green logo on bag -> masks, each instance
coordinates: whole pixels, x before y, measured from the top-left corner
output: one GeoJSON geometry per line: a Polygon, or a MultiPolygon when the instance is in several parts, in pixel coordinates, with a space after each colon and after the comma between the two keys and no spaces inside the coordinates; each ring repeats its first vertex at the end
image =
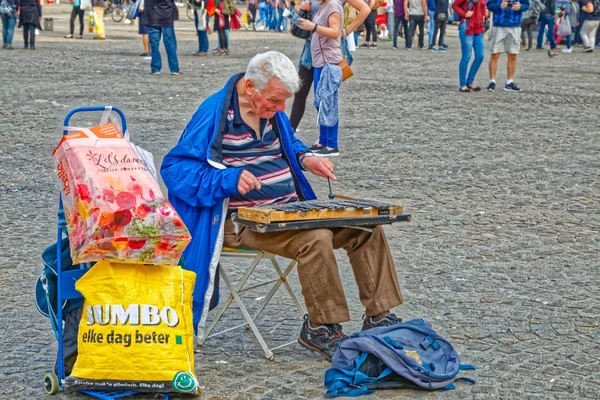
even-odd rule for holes
{"type": "Polygon", "coordinates": [[[172,384],[173,388],[179,392],[186,393],[197,393],[197,384],[196,380],[192,374],[185,372],[178,372],[172,380],[172,384]]]}

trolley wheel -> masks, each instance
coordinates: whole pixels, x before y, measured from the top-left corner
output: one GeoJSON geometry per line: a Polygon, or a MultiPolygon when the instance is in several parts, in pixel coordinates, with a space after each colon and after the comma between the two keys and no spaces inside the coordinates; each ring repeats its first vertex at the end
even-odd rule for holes
{"type": "Polygon", "coordinates": [[[53,372],[49,372],[44,375],[44,386],[45,390],[48,395],[53,395],[57,393],[59,391],[60,387],[57,375],[53,372]]]}

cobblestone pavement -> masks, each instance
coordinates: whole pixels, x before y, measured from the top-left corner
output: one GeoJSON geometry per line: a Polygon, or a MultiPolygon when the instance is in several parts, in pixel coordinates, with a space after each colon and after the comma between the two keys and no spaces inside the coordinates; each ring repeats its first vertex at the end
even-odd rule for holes
{"type": "MultiPolygon", "coordinates": [[[[600,150],[598,106],[600,102],[600,57],[596,54],[561,54],[553,59],[539,51],[520,55],[517,80],[524,90],[522,94],[497,93],[457,94],[458,39],[450,37],[448,54],[391,49],[389,42],[380,44],[380,49],[356,52],[355,75],[341,90],[341,157],[336,161],[338,181],[334,185],[334,192],[402,203],[413,216],[411,224],[397,224],[386,228],[406,302],[395,310],[402,318],[423,317],[457,346],[463,361],[475,364],[479,370],[466,374],[478,380],[476,385],[460,384],[455,391],[432,393],[399,391],[381,392],[369,398],[467,399],[600,399],[600,280],[598,272],[600,256],[600,150]]],[[[297,61],[302,43],[289,35],[245,32],[232,33],[231,57],[192,58],[197,43],[190,20],[179,21],[177,29],[182,76],[149,76],[149,62],[138,56],[142,42],[132,26],[107,22],[107,41],[95,42],[87,32],[84,40],[64,40],[70,5],[43,8],[53,18],[55,30],[38,36],[37,51],[0,51],[0,236],[0,399],[43,399],[42,375],[53,363],[57,346],[48,321],[37,312],[32,296],[33,284],[41,269],[40,253],[55,240],[55,218],[58,187],[52,172],[51,151],[58,141],[62,120],[70,108],[86,105],[115,105],[125,110],[134,141],[154,153],[158,163],[176,142],[187,120],[205,97],[222,86],[228,76],[243,69],[251,56],[268,48],[281,50],[297,61]]],[[[321,398],[324,392],[323,377],[328,364],[295,344],[278,351],[274,362],[267,361],[250,331],[236,330],[208,341],[195,360],[205,399],[282,399],[321,398]]],[[[258,322],[270,344],[294,340],[302,319],[282,290],[258,322]]],[[[352,321],[344,326],[347,333],[359,329],[362,310],[347,259],[340,254],[340,270],[351,308],[352,321]]],[[[298,136],[309,143],[315,140],[317,125],[311,99],[298,136]]],[[[227,327],[242,320],[237,309],[225,317],[227,327]]],[[[327,184],[312,178],[318,193],[325,196],[327,184]]],[[[241,264],[226,259],[226,264],[238,277],[241,264]]],[[[485,62],[476,83],[486,85],[487,71],[485,62]]],[[[505,76],[505,57],[499,65],[499,83],[505,76]]],[[[265,292],[259,290],[248,302],[254,306],[265,292]]],[[[21,47],[21,30],[16,30],[15,47],[21,47]]],[[[62,393],[58,399],[83,397],[62,393]]],[[[294,289],[299,289],[296,275],[291,280],[294,289]]],[[[265,266],[259,278],[272,272],[265,266]]],[[[97,122],[88,116],[79,123],[97,122]]],[[[212,49],[217,37],[210,36],[212,49]]]]}

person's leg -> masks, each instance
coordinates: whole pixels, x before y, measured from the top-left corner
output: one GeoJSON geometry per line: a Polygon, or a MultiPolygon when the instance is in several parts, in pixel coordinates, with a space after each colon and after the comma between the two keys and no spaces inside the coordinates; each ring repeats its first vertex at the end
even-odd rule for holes
{"type": "Polygon", "coordinates": [[[583,26],[585,17],[583,12],[579,12],[578,20],[579,24],[575,28],[575,37],[574,44],[583,44],[582,39],[580,34],[582,26],[583,26]]]}
{"type": "Polygon", "coordinates": [[[474,84],[475,78],[482,63],[484,59],[484,34],[480,34],[472,36],[472,47],[475,53],[475,57],[473,62],[470,68],[467,80],[467,85],[469,86],[474,84]]]}
{"type": "Polygon", "coordinates": [[[27,49],[29,48],[29,29],[28,25],[30,24],[23,24],[23,34],[24,44],[24,48],[27,49]]]}
{"type": "Polygon", "coordinates": [[[441,21],[435,21],[434,24],[433,38],[432,45],[433,48],[436,49],[436,39],[441,25],[441,21]]]}
{"type": "Polygon", "coordinates": [[[299,77],[302,84],[299,91],[294,95],[294,99],[290,116],[290,121],[292,128],[296,131],[304,114],[306,105],[306,101],[314,80],[314,72],[313,68],[308,69],[300,65],[298,72],[299,77]]]}
{"type": "Polygon", "coordinates": [[[103,38],[105,38],[105,34],[104,15],[104,8],[102,7],[94,7],[95,12],[96,11],[98,19],[97,24],[97,31],[98,37],[103,38]]]}
{"type": "Polygon", "coordinates": [[[373,40],[372,38],[373,44],[376,44],[378,40],[377,23],[377,12],[371,12],[373,24],[372,33],[373,40]]]}
{"type": "Polygon", "coordinates": [[[161,29],[156,27],[152,27],[148,26],[148,31],[151,53],[151,72],[154,73],[160,72],[162,68],[162,62],[160,53],[159,49],[159,45],[161,36],[161,29]]]}
{"type": "Polygon", "coordinates": [[[256,4],[251,4],[249,5],[249,9],[252,19],[252,25],[255,30],[256,26],[256,4]]]}
{"type": "Polygon", "coordinates": [[[177,55],[177,42],[173,24],[172,26],[163,27],[163,41],[167,56],[169,68],[171,73],[179,73],[180,71],[177,55]]]}
{"type": "Polygon", "coordinates": [[[446,20],[442,20],[440,24],[440,33],[438,45],[439,48],[443,48],[442,47],[444,43],[444,39],[446,31],[446,26],[447,22],[446,20]]]}
{"type": "Polygon", "coordinates": [[[202,53],[207,53],[209,49],[209,41],[208,34],[206,30],[201,30],[203,31],[198,31],[199,39],[199,52],[202,53]]]}
{"type": "Polygon", "coordinates": [[[224,31],[226,40],[225,47],[226,51],[227,50],[229,49],[230,37],[229,21],[227,21],[226,26],[224,31]]]}
{"type": "Polygon", "coordinates": [[[412,48],[413,43],[413,39],[415,32],[417,24],[415,17],[409,17],[409,25],[410,23],[409,33],[406,39],[407,44],[407,48],[412,48]]]}
{"type": "Polygon", "coordinates": [[[401,304],[403,299],[399,286],[398,279],[392,256],[382,227],[378,226],[371,232],[350,228],[333,229],[333,249],[343,248],[347,252],[359,291],[359,297],[365,309],[365,315],[369,317],[380,315],[401,304]]]}
{"type": "Polygon", "coordinates": [[[69,28],[70,36],[73,36],[74,32],[74,23],[77,16],[77,11],[76,7],[73,6],[72,9],[70,16],[69,23],[69,28]]]}
{"type": "Polygon", "coordinates": [[[8,38],[7,40],[8,34],[8,23],[9,15],[7,14],[0,14],[0,15],[2,22],[2,36],[4,48],[5,48],[8,43],[8,38]]]}
{"type": "Polygon", "coordinates": [[[428,44],[429,46],[433,46],[435,42],[434,34],[435,28],[435,11],[428,10],[429,21],[428,22],[428,44]]]}
{"type": "Polygon", "coordinates": [[[372,24],[371,18],[373,14],[373,12],[371,12],[367,17],[364,22],[365,26],[366,33],[365,38],[365,44],[369,44],[369,43],[371,40],[371,35],[375,33],[371,31],[373,30],[372,29],[371,22],[372,24]]]}
{"type": "Polygon", "coordinates": [[[402,16],[398,16],[394,17],[394,25],[392,33],[393,47],[396,48],[397,48],[397,43],[398,33],[401,22],[403,18],[402,16]]]}
{"type": "Polygon", "coordinates": [[[533,43],[533,30],[536,24],[536,21],[533,19],[531,19],[529,23],[527,28],[528,44],[528,49],[532,49],[533,43]]]}
{"type": "Polygon", "coordinates": [[[79,23],[80,27],[79,32],[79,36],[81,37],[83,36],[84,26],[84,16],[85,10],[79,8],[78,14],[79,18],[79,23]]]}
{"type": "Polygon", "coordinates": [[[517,64],[517,54],[515,54],[507,53],[508,58],[507,65],[507,79],[510,81],[514,80],[517,64]]]}
{"type": "Polygon", "coordinates": [[[417,18],[417,23],[419,27],[419,47],[422,48],[424,47],[424,16],[421,16],[417,18]]]}
{"type": "Polygon", "coordinates": [[[333,242],[334,233],[328,229],[319,229],[265,233],[256,233],[242,226],[237,236],[234,231],[233,223],[228,220],[225,224],[224,246],[236,248],[240,247],[261,250],[298,261],[297,271],[310,321],[316,324],[332,324],[345,322],[349,320],[350,316],[334,253],[333,242]]]}
{"type": "Polygon", "coordinates": [[[591,27],[592,29],[589,35],[592,48],[593,47],[594,47],[596,36],[597,33],[600,27],[600,21],[589,21],[592,22],[591,27]]]}
{"type": "Polygon", "coordinates": [[[467,85],[467,71],[471,57],[473,49],[473,40],[474,36],[470,35],[466,35],[466,23],[462,22],[459,26],[459,36],[461,44],[461,59],[459,65],[459,83],[461,88],[465,88],[467,85]]]}
{"type": "Polygon", "coordinates": [[[495,81],[497,69],[497,65],[499,57],[500,57],[500,53],[495,53],[497,54],[492,54],[490,55],[489,66],[489,75],[490,81],[495,81]]]}
{"type": "Polygon", "coordinates": [[[556,44],[554,32],[555,28],[555,20],[553,16],[547,16],[549,17],[547,22],[548,28],[548,38],[550,43],[550,47],[552,50],[556,49],[557,45],[556,44]]]}
{"type": "Polygon", "coordinates": [[[547,23],[546,15],[542,15],[539,20],[540,25],[537,40],[537,47],[535,48],[539,49],[543,48],[544,43],[543,40],[547,23]]]}
{"type": "Polygon", "coordinates": [[[572,35],[568,35],[565,37],[566,43],[566,47],[567,49],[571,49],[572,47],[572,35]]]}
{"type": "Polygon", "coordinates": [[[142,41],[143,45],[144,53],[150,53],[149,42],[149,35],[147,34],[142,34],[142,41]]]}
{"type": "Polygon", "coordinates": [[[583,25],[580,32],[581,37],[584,48],[588,48],[593,47],[593,43],[590,39],[590,34],[592,30],[591,25],[592,21],[586,20],[583,25]]]}
{"type": "Polygon", "coordinates": [[[408,43],[409,33],[408,22],[402,15],[402,23],[404,34],[405,42],[405,46],[408,47],[408,43]]]}
{"type": "Polygon", "coordinates": [[[522,46],[526,46],[527,45],[526,40],[526,32],[529,21],[529,18],[524,18],[521,23],[521,29],[522,27],[521,36],[521,42],[522,46]]]}
{"type": "Polygon", "coordinates": [[[36,25],[32,24],[28,24],[29,26],[29,39],[30,49],[35,49],[35,33],[36,25]]]}

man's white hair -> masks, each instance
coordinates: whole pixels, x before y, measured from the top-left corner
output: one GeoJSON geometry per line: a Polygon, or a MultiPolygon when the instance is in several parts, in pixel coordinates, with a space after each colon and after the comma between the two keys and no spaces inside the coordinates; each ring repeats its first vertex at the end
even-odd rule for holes
{"type": "Polygon", "coordinates": [[[274,78],[279,80],[284,89],[293,94],[299,90],[300,86],[300,80],[296,68],[290,59],[285,55],[276,51],[269,51],[269,52],[258,54],[252,58],[248,65],[245,76],[246,79],[251,79],[258,91],[264,90],[267,86],[269,81],[274,78]]]}

